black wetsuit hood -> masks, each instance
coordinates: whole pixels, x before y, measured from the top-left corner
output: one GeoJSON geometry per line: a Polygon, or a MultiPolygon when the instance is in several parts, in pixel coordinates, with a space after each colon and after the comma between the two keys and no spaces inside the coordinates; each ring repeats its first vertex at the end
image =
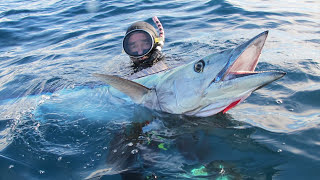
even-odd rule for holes
{"type": "MultiPolygon", "coordinates": [[[[153,65],[156,62],[163,56],[161,52],[157,49],[155,48],[159,45],[155,42],[153,42],[153,46],[151,51],[147,54],[144,56],[148,57],[144,59],[140,58],[136,58],[132,56],[130,56],[130,58],[134,64],[135,67],[139,67],[140,66],[145,67],[149,67],[153,65]]],[[[153,38],[154,40],[158,37],[156,29],[150,24],[146,22],[142,21],[141,21],[133,23],[128,29],[127,28],[126,35],[132,31],[140,29],[140,30],[144,30],[148,32],[153,38]]]]}

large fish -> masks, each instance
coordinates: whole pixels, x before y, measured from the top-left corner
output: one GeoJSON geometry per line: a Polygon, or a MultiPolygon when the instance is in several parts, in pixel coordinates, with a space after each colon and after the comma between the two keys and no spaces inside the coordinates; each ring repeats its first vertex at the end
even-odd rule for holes
{"type": "Polygon", "coordinates": [[[269,71],[258,72],[254,71],[258,62],[258,60],[269,31],[265,31],[239,46],[222,52],[209,55],[203,59],[197,60],[181,66],[158,73],[132,80],[125,79],[114,75],[93,74],[108,84],[130,97],[136,103],[155,110],[175,114],[181,114],[204,117],[213,115],[220,112],[225,112],[232,108],[243,101],[254,91],[284,76],[287,73],[274,71],[269,71]]]}

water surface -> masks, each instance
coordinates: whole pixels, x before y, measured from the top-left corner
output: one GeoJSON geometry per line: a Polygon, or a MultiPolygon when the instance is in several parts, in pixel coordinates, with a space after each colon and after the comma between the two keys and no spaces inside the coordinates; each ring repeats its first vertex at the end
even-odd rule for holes
{"type": "Polygon", "coordinates": [[[100,0],[72,1],[50,0],[34,1],[10,0],[0,2],[0,169],[0,179],[82,179],[101,175],[103,179],[149,179],[155,176],[161,179],[318,179],[320,166],[320,128],[319,124],[320,80],[320,2],[315,0],[295,1],[262,0],[258,1],[226,1],[222,0],[210,1],[104,1],[100,0]],[[112,97],[105,88],[100,88],[102,83],[90,74],[95,73],[115,74],[124,76],[131,72],[129,59],[122,51],[122,39],[127,27],[135,21],[146,21],[153,24],[151,17],[157,15],[165,28],[166,40],[163,51],[171,60],[167,62],[172,66],[204,57],[209,53],[213,53],[233,48],[265,30],[269,30],[269,35],[261,55],[257,70],[280,70],[288,73],[285,77],[253,93],[246,101],[227,113],[205,118],[198,118],[156,113],[112,97]],[[72,96],[72,92],[81,92],[82,88],[91,90],[79,96],[72,96]],[[59,92],[63,89],[71,94],[63,96],[59,92]],[[57,107],[54,111],[47,107],[57,107]],[[36,109],[40,116],[34,115],[36,109]]]}

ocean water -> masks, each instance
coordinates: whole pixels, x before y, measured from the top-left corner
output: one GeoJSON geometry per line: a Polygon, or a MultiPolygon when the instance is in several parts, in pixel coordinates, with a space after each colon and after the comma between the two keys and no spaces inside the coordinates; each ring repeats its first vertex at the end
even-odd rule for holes
{"type": "Polygon", "coordinates": [[[206,1],[175,1],[171,0],[159,1],[75,0],[71,1],[53,0],[33,1],[9,0],[0,2],[0,180],[25,179],[203,179],[320,179],[320,36],[320,2],[316,0],[288,1],[265,0],[249,1],[245,0],[235,1],[218,0],[206,1]],[[169,59],[168,63],[172,66],[204,57],[209,53],[214,53],[235,47],[265,30],[269,30],[269,34],[260,58],[257,70],[280,70],[288,73],[285,77],[255,92],[244,102],[226,113],[204,118],[199,118],[157,113],[113,97],[103,85],[92,73],[116,74],[122,76],[132,72],[129,59],[122,51],[122,39],[128,26],[135,21],[146,21],[153,25],[152,16],[157,16],[164,26],[166,39],[163,51],[169,59]]]}

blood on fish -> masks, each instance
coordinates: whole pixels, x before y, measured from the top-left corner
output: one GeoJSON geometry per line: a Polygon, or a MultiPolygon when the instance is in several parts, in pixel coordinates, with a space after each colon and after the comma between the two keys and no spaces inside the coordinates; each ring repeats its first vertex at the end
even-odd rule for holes
{"type": "Polygon", "coordinates": [[[222,111],[223,114],[227,112],[229,110],[236,106],[240,101],[241,100],[238,100],[232,103],[226,108],[222,111]]]}

